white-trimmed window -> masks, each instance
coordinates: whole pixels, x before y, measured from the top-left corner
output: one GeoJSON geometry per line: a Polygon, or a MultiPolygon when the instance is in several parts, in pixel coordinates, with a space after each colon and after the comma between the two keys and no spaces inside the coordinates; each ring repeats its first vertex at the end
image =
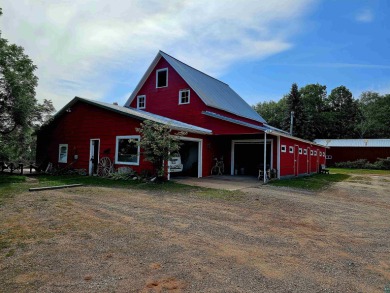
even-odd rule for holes
{"type": "Polygon", "coordinates": [[[116,164],[133,165],[139,165],[139,157],[140,149],[137,145],[135,141],[139,141],[141,136],[137,135],[131,135],[129,136],[117,136],[116,139],[116,143],[115,162],[116,164]]]}
{"type": "Polygon", "coordinates": [[[323,157],[326,157],[326,155],[324,151],[323,153],[323,157]]]}
{"type": "Polygon", "coordinates": [[[286,145],[281,145],[281,152],[284,152],[285,154],[287,147],[286,149],[286,145]]]}
{"type": "Polygon", "coordinates": [[[168,87],[168,68],[163,68],[165,69],[160,69],[156,71],[156,88],[168,87]]]}
{"type": "Polygon", "coordinates": [[[304,155],[307,155],[307,149],[304,149],[304,155]]]}
{"type": "Polygon", "coordinates": [[[332,155],[326,155],[326,159],[330,159],[328,160],[332,159],[332,155]]]}
{"type": "Polygon", "coordinates": [[[319,155],[320,156],[322,156],[322,152],[320,150],[319,155]]]}
{"type": "Polygon", "coordinates": [[[59,144],[59,149],[58,162],[61,163],[67,163],[68,149],[68,144],[59,144]]]}
{"type": "Polygon", "coordinates": [[[137,108],[140,109],[145,109],[146,107],[146,96],[144,95],[139,95],[141,96],[137,96],[137,108]]]}
{"type": "Polygon", "coordinates": [[[302,148],[299,148],[299,154],[302,154],[302,148]]]}
{"type": "Polygon", "coordinates": [[[289,153],[294,153],[294,148],[295,147],[291,146],[289,148],[289,153]]]}
{"type": "Polygon", "coordinates": [[[311,150],[310,153],[310,155],[313,155],[313,150],[311,150]]]}
{"type": "Polygon", "coordinates": [[[314,156],[317,156],[317,151],[314,151],[314,156]]]}
{"type": "Polygon", "coordinates": [[[179,93],[179,104],[189,104],[190,102],[190,90],[188,89],[183,89],[185,90],[180,90],[179,93]]]}

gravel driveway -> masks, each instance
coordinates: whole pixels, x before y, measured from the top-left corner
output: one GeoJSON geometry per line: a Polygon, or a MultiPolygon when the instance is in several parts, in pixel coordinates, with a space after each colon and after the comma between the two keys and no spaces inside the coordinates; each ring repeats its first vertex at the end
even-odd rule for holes
{"type": "Polygon", "coordinates": [[[323,192],[310,192],[265,186],[248,189],[231,200],[207,198],[195,192],[185,194],[124,189],[83,187],[73,189],[19,194],[0,207],[0,292],[234,292],[383,292],[386,285],[390,283],[390,177],[365,175],[351,177],[348,181],[337,183],[323,192]]]}

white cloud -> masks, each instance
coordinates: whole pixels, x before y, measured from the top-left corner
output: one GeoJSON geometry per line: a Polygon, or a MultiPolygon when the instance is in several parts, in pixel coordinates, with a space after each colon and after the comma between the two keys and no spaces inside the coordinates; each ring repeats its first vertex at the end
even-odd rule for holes
{"type": "Polygon", "coordinates": [[[76,95],[94,99],[107,99],[123,87],[122,93],[115,100],[122,99],[121,95],[133,89],[140,77],[152,60],[159,49],[209,74],[218,76],[235,63],[244,60],[260,59],[287,50],[293,46],[291,39],[298,31],[302,18],[315,1],[311,0],[288,0],[278,1],[260,0],[232,1],[224,0],[216,1],[200,0],[186,1],[128,0],[109,2],[102,0],[69,1],[31,0],[14,0],[3,3],[2,30],[3,36],[13,43],[23,46],[27,53],[38,67],[37,75],[40,79],[37,95],[39,99],[47,98],[52,99],[56,107],[60,108],[76,95]]]}
{"type": "Polygon", "coordinates": [[[374,20],[374,16],[371,10],[367,9],[363,9],[365,10],[360,11],[355,15],[355,19],[360,22],[363,22],[368,23],[373,21],[374,20]]]}

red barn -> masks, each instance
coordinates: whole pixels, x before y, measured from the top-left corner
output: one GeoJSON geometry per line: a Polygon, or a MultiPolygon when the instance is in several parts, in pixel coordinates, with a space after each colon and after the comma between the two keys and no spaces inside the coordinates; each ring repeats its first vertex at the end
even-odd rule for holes
{"type": "Polygon", "coordinates": [[[201,177],[209,175],[215,158],[223,158],[225,168],[224,173],[234,175],[258,175],[260,170],[275,169],[278,178],[310,174],[318,171],[321,164],[325,164],[326,147],[315,143],[291,136],[287,133],[271,126],[236,93],[226,84],[160,51],[153,61],[124,106],[120,106],[76,97],[56,114],[52,122],[41,130],[38,135],[38,160],[48,159],[52,163],[64,166],[71,164],[75,168],[86,168],[91,175],[96,173],[96,162],[103,157],[108,157],[117,166],[130,166],[139,172],[152,167],[143,158],[139,149],[128,145],[129,138],[141,140],[136,130],[144,119],[170,125],[173,130],[184,130],[189,134],[182,138],[183,145],[180,151],[183,167],[182,175],[201,177]]]}
{"type": "Polygon", "coordinates": [[[390,139],[316,139],[315,142],[322,145],[329,147],[327,154],[326,160],[328,165],[333,165],[339,162],[355,161],[361,159],[365,159],[372,163],[378,160],[378,158],[386,158],[390,157],[390,139]]]}

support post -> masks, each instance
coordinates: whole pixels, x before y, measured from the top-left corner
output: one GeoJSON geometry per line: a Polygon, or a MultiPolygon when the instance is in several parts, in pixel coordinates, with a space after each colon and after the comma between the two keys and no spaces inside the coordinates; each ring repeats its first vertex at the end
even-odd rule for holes
{"type": "Polygon", "coordinates": [[[294,115],[294,111],[291,111],[290,124],[290,134],[292,137],[293,133],[293,123],[294,115]]]}
{"type": "Polygon", "coordinates": [[[266,139],[267,139],[266,131],[264,131],[264,151],[263,168],[263,179],[265,184],[267,182],[266,163],[266,147],[267,143],[266,139]]]}

